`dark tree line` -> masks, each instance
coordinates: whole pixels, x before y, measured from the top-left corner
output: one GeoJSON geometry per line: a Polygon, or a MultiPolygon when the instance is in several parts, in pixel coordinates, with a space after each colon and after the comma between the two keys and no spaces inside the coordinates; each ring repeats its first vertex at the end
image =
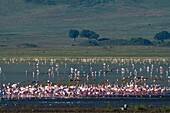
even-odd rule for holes
{"type": "Polygon", "coordinates": [[[57,0],[25,0],[25,2],[26,2],[30,3],[28,2],[33,3],[38,3],[42,4],[55,5],[57,2],[57,0]]]}
{"type": "Polygon", "coordinates": [[[111,44],[114,45],[140,45],[138,46],[145,45],[146,46],[153,45],[152,42],[146,39],[139,37],[141,38],[131,38],[130,40],[124,39],[119,39],[111,40],[111,44]]]}
{"type": "Polygon", "coordinates": [[[155,43],[156,42],[151,42],[150,40],[139,37],[140,38],[131,38],[130,40],[126,39],[117,39],[111,40],[108,38],[99,38],[99,34],[98,34],[95,32],[87,29],[83,29],[83,30],[79,32],[79,31],[75,29],[71,29],[69,32],[69,37],[74,39],[73,40],[75,43],[75,39],[78,37],[87,38],[92,45],[100,45],[101,42],[105,42],[106,46],[107,44],[116,45],[139,45],[139,46],[143,45],[147,46],[151,45],[168,46],[170,46],[170,42],[164,42],[164,40],[170,39],[170,33],[167,31],[162,31],[155,34],[154,39],[159,41],[155,43]]]}
{"type": "Polygon", "coordinates": [[[85,30],[85,29],[80,32],[79,31],[75,29],[71,29],[70,31],[69,29],[69,37],[74,39],[72,40],[75,41],[75,39],[79,36],[84,38],[88,38],[88,39],[90,43],[91,39],[93,39],[98,40],[99,36],[98,34],[93,31],[89,30],[85,30]]]}
{"type": "Polygon", "coordinates": [[[170,39],[170,33],[167,31],[162,31],[157,33],[156,33],[154,37],[154,39],[159,41],[162,43],[158,44],[160,43],[156,44],[154,44],[154,43],[147,39],[141,38],[142,37],[138,38],[131,38],[130,40],[122,39],[118,39],[112,40],[112,44],[115,45],[146,45],[144,46],[155,45],[166,46],[170,46],[170,42],[163,42],[166,40],[170,39]]]}
{"type": "Polygon", "coordinates": [[[80,5],[78,6],[82,5],[87,6],[92,6],[100,4],[109,3],[111,2],[114,3],[114,0],[23,0],[26,2],[35,3],[44,4],[48,4],[52,5],[50,4],[54,5],[58,3],[68,4],[74,6],[80,5]]]}
{"type": "Polygon", "coordinates": [[[152,45],[152,42],[150,40],[146,39],[139,37],[141,38],[131,38],[130,43],[133,45],[152,45]]]}

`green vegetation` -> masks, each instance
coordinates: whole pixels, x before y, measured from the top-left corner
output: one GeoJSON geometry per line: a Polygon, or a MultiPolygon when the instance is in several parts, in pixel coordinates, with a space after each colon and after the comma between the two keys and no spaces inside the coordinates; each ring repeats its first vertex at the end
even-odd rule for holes
{"type": "Polygon", "coordinates": [[[126,45],[131,46],[129,45],[136,46],[152,46],[150,45],[157,46],[169,46],[169,44],[170,42],[164,43],[164,40],[170,39],[170,33],[167,31],[162,31],[158,33],[156,33],[154,39],[157,40],[157,43],[153,42],[149,41],[151,40],[140,38],[142,37],[138,38],[131,38],[130,40],[124,39],[117,39],[111,40],[108,38],[100,38],[99,40],[99,35],[94,32],[95,31],[87,30],[82,30],[79,34],[79,32],[80,31],[71,29],[69,32],[69,37],[73,38],[74,43],[75,41],[75,40],[80,34],[80,37],[84,37],[88,39],[92,46],[93,45],[101,45],[100,42],[98,44],[98,41],[105,41],[106,42],[101,44],[104,45],[115,45],[119,46],[122,45],[126,45]],[[109,41],[109,42],[107,41],[108,39],[109,41]],[[93,41],[91,40],[94,39],[93,41]],[[162,42],[159,42],[160,41],[162,42]]]}
{"type": "Polygon", "coordinates": [[[134,107],[135,111],[146,111],[146,110],[145,106],[139,105],[141,106],[136,106],[134,107]]]}
{"type": "Polygon", "coordinates": [[[167,107],[164,107],[162,111],[165,112],[170,112],[170,107],[169,106],[165,106],[167,107]]]}
{"type": "Polygon", "coordinates": [[[170,46],[168,39],[161,43],[154,40],[155,34],[164,31],[170,31],[170,26],[169,21],[170,15],[169,8],[170,2],[167,0],[141,0],[143,1],[137,0],[0,0],[0,5],[0,57],[20,57],[25,56],[32,57],[36,56],[43,57],[56,57],[54,56],[63,57],[76,57],[80,56],[87,57],[99,57],[97,56],[104,57],[142,57],[169,57],[169,48],[161,46],[170,46]],[[94,38],[89,42],[88,38],[77,38],[74,44],[77,47],[72,47],[72,38],[69,38],[68,32],[71,29],[80,31],[84,29],[88,30],[93,31],[100,35],[97,42],[94,38]],[[137,46],[133,47],[125,47],[133,44],[140,45],[147,44],[151,46],[150,43],[151,42],[162,47],[141,47],[137,46]],[[126,45],[121,47],[118,45],[126,45]],[[128,42],[129,45],[124,44],[128,42]],[[151,48],[146,50],[145,48],[151,48]]]}
{"type": "Polygon", "coordinates": [[[124,39],[116,39],[112,40],[107,38],[99,39],[98,42],[99,40],[98,44],[101,45],[110,45],[125,46],[157,46],[153,44],[150,40],[146,39],[144,39],[140,37],[141,38],[131,38],[130,40],[124,39]]]}
{"type": "Polygon", "coordinates": [[[89,30],[85,30],[85,29],[81,31],[80,36],[80,37],[84,37],[89,39],[89,40],[93,39],[98,40],[99,36],[99,35],[95,33],[96,32],[89,30]]]}
{"type": "Polygon", "coordinates": [[[170,55],[169,50],[170,52],[170,48],[168,47],[161,47],[143,46],[65,46],[63,47],[59,47],[51,49],[51,48],[10,48],[5,49],[7,48],[0,49],[0,56],[1,58],[6,57],[25,57],[23,58],[31,57],[29,58],[35,57],[33,58],[38,57],[48,58],[50,57],[55,58],[59,57],[64,58],[62,57],[71,58],[77,58],[82,57],[80,58],[87,57],[128,57],[169,57],[170,55]]]}
{"type": "Polygon", "coordinates": [[[81,4],[84,5],[90,5],[90,6],[104,3],[114,2],[114,0],[69,0],[71,1],[65,0],[26,0],[24,1],[38,4],[42,4],[55,5],[59,3],[62,3],[71,5],[75,5],[75,3],[81,5],[81,4]]]}

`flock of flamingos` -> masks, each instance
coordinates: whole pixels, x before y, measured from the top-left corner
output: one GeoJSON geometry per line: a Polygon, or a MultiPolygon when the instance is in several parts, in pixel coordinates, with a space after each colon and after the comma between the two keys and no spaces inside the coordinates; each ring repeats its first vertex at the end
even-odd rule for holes
{"type": "MultiPolygon", "coordinates": [[[[30,83],[26,83],[26,80],[21,81],[23,82],[11,83],[0,82],[0,95],[1,99],[16,99],[37,98],[93,98],[91,97],[97,98],[125,96],[148,96],[146,97],[169,95],[170,93],[170,67],[169,63],[170,59],[139,59],[133,59],[109,58],[105,59],[99,58],[90,59],[86,58],[78,59],[23,59],[2,59],[0,64],[10,64],[21,63],[25,62],[35,67],[35,71],[31,72],[32,80],[30,83]],[[102,65],[102,68],[98,70],[95,70],[96,68],[92,66],[89,67],[89,70],[84,70],[82,64],[98,64],[102,65]],[[53,82],[47,79],[43,84],[38,78],[42,76],[47,76],[52,78],[56,78],[60,83],[53,82]],[[66,77],[57,76],[60,72],[60,64],[64,64],[67,69],[69,67],[69,72],[64,71],[62,74],[66,77]],[[130,65],[130,69],[124,67],[116,68],[109,64],[117,64],[118,66],[126,64],[126,65],[130,65]],[[116,78],[115,80],[110,80],[112,79],[106,76],[112,76],[114,73],[120,74],[121,77],[116,78]],[[40,70],[40,65],[45,65],[49,63],[51,67],[45,70],[40,70]],[[70,63],[75,64],[73,63],[79,64],[80,68],[71,67],[66,65],[70,63]],[[146,76],[138,74],[145,70],[149,75],[146,76]],[[136,63],[141,64],[149,64],[147,65],[142,65],[143,67],[136,68],[136,63]],[[159,64],[159,66],[155,68],[154,63],[159,64]],[[100,78],[95,77],[99,76],[103,79],[98,82],[100,78]],[[164,67],[162,64],[167,65],[164,67]],[[154,70],[156,73],[158,74],[154,74],[154,70]],[[88,81],[94,81],[92,82],[88,81]]],[[[1,79],[7,79],[4,71],[3,70],[3,66],[0,65],[0,73],[1,79]]],[[[25,76],[29,75],[27,70],[25,70],[25,76]]]]}

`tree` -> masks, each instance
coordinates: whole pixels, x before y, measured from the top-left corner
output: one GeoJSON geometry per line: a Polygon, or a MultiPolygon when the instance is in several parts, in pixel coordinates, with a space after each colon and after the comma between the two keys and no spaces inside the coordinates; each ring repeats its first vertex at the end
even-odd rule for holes
{"type": "Polygon", "coordinates": [[[85,29],[81,31],[80,36],[80,37],[84,37],[89,38],[90,36],[90,30],[85,30],[85,29]]]}
{"type": "Polygon", "coordinates": [[[79,35],[79,31],[74,29],[71,29],[69,32],[69,37],[74,39],[73,40],[75,43],[75,40],[78,36],[79,35]]]}
{"type": "Polygon", "coordinates": [[[150,40],[139,37],[140,38],[131,38],[130,43],[133,45],[147,45],[145,46],[149,45],[152,45],[152,42],[150,40]]]}
{"type": "Polygon", "coordinates": [[[164,42],[164,40],[166,40],[170,38],[170,33],[167,31],[162,31],[158,33],[156,33],[156,36],[155,34],[154,39],[159,40],[162,42],[164,42]]]}
{"type": "Polygon", "coordinates": [[[82,30],[80,34],[80,37],[84,37],[89,39],[89,41],[92,39],[98,40],[99,37],[100,36],[93,31],[89,30],[82,30]]]}
{"type": "Polygon", "coordinates": [[[90,35],[90,39],[94,39],[98,40],[99,36],[99,35],[94,32],[90,35]]]}

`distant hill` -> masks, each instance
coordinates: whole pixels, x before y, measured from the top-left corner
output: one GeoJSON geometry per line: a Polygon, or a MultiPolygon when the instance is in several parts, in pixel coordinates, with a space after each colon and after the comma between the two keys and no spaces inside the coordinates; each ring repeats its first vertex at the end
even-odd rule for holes
{"type": "MultiPolygon", "coordinates": [[[[8,47],[13,47],[22,43],[31,43],[42,46],[47,47],[55,47],[65,45],[63,46],[71,45],[71,40],[68,36],[68,31],[71,29],[77,29],[81,31],[83,29],[90,29],[98,33],[101,37],[115,39],[126,39],[142,37],[148,39],[153,40],[154,35],[158,32],[163,30],[170,31],[170,1],[168,0],[0,0],[0,45],[4,44],[10,46],[8,47]],[[14,34],[16,35],[9,35],[14,34]]],[[[78,38],[76,44],[80,44],[87,39],[78,38]]]]}

